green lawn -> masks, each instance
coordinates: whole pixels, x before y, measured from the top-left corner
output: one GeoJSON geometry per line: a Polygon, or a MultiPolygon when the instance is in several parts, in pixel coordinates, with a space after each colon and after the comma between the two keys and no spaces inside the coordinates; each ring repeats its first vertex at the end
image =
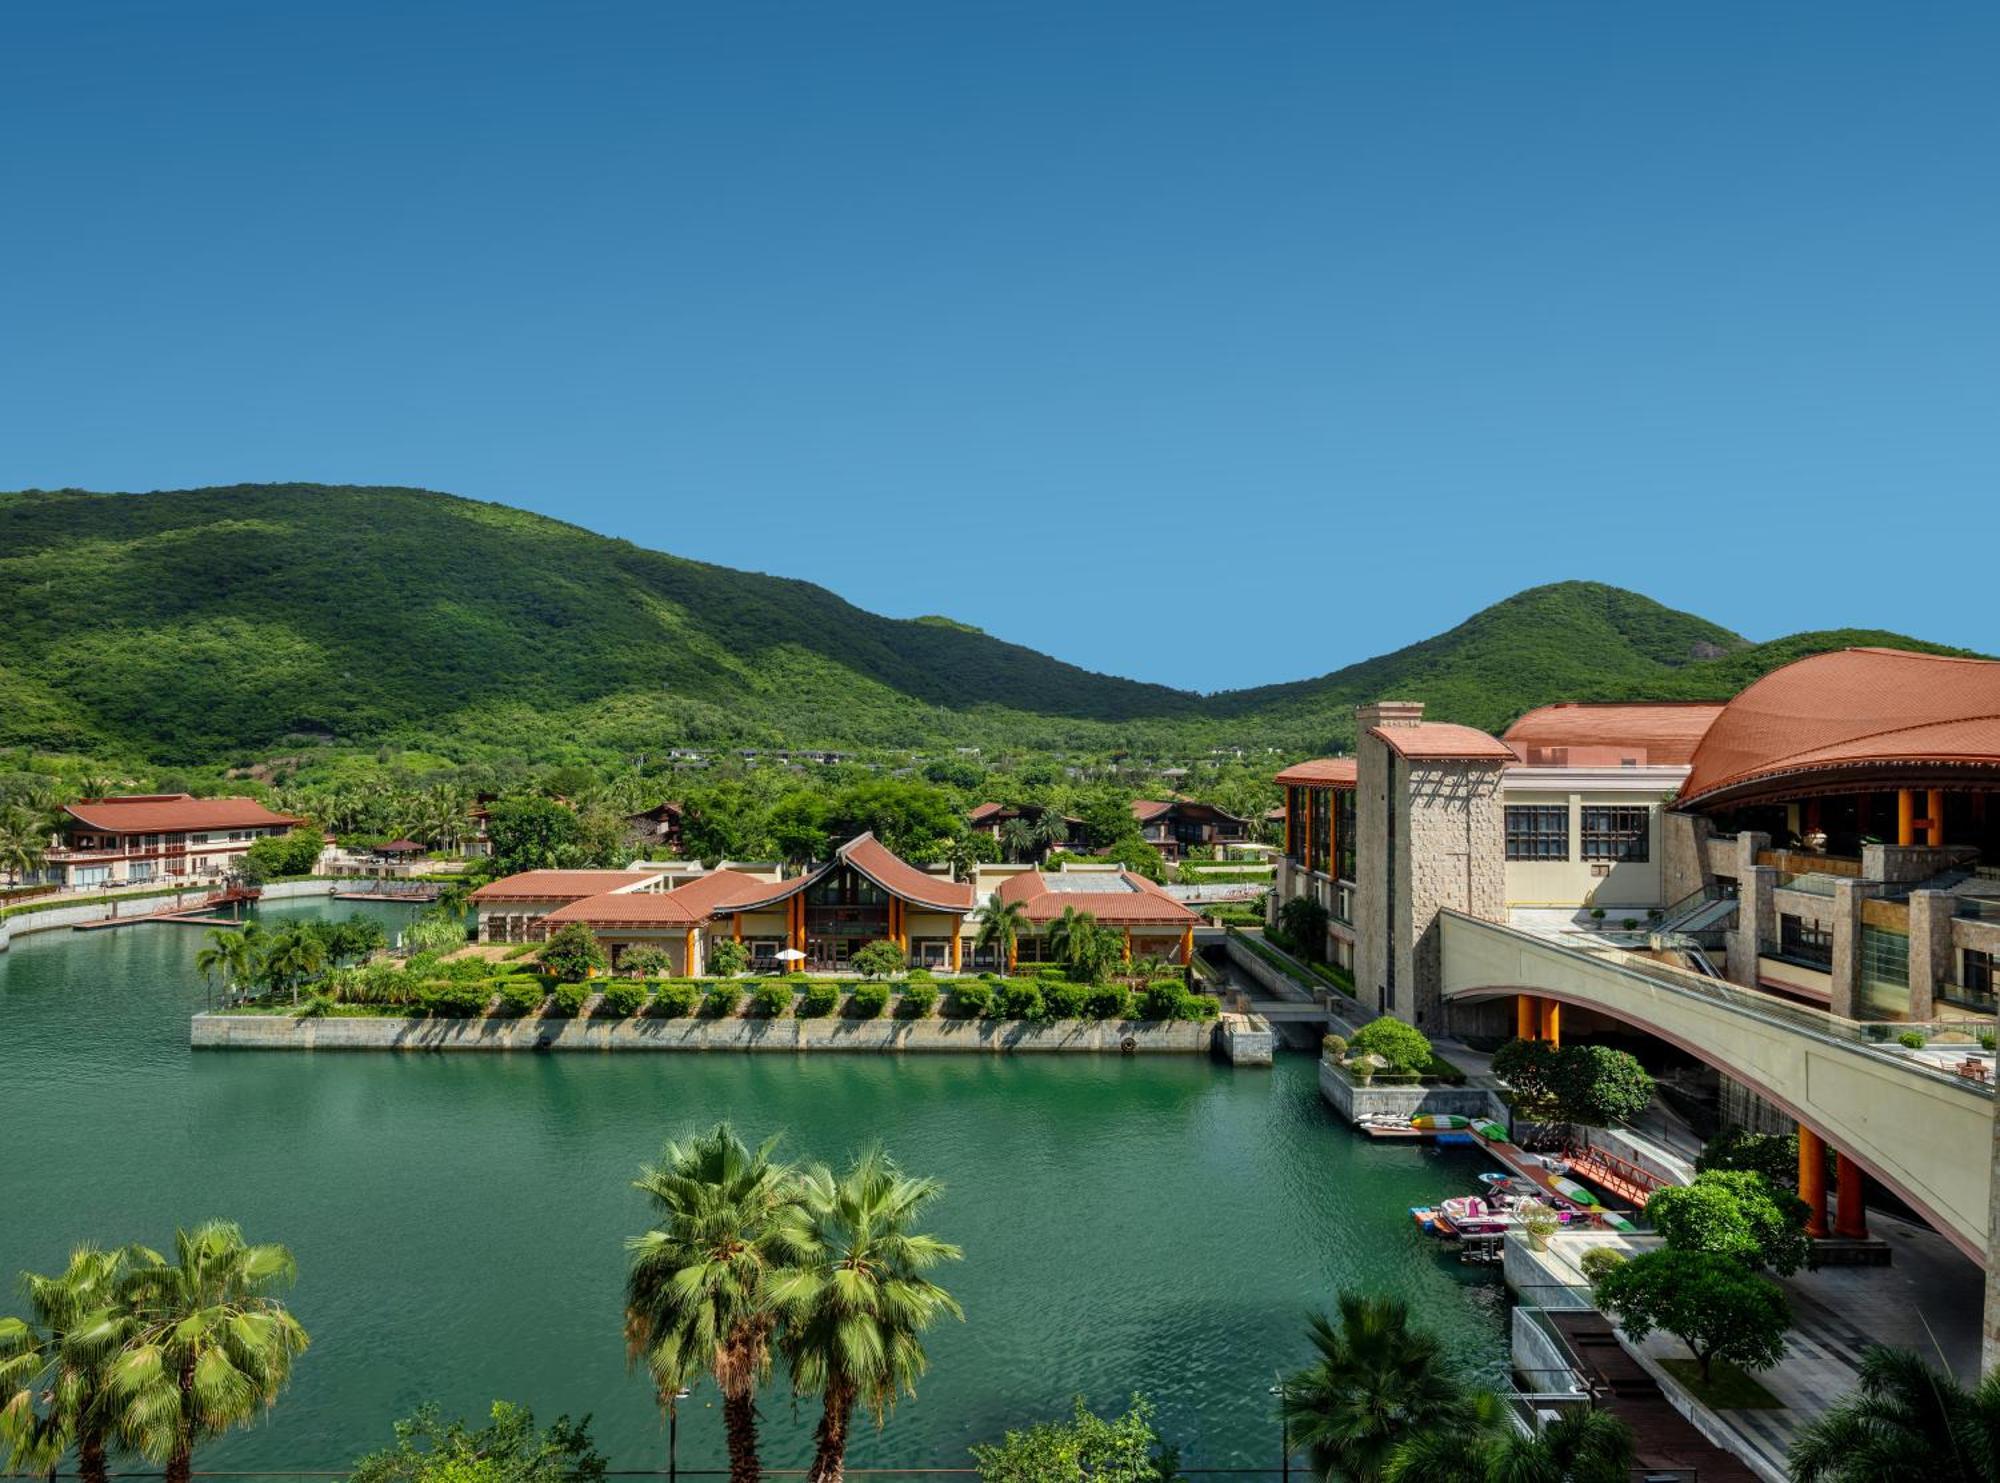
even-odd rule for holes
{"type": "Polygon", "coordinates": [[[1659,1361],[1661,1367],[1697,1399],[1714,1410],[1755,1409],[1783,1409],[1782,1403],[1752,1376],[1730,1364],[1719,1361],[1712,1366],[1712,1378],[1705,1384],[1701,1381],[1698,1364],[1692,1358],[1668,1358],[1659,1361]]]}

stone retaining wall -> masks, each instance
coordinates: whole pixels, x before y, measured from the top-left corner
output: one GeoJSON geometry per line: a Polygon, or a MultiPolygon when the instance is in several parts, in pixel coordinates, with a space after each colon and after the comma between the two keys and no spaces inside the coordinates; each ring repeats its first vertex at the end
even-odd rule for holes
{"type": "MultiPolygon", "coordinates": [[[[11,936],[72,927],[79,923],[100,920],[112,914],[114,906],[119,916],[137,920],[181,904],[194,904],[215,893],[217,886],[204,884],[156,894],[131,893],[82,904],[53,907],[0,920],[0,951],[5,949],[11,936]]],[[[275,883],[262,887],[262,900],[273,901],[332,895],[339,882],[315,879],[275,883]]]]}
{"type": "Polygon", "coordinates": [[[1226,1016],[1218,1022],[922,1020],[636,1018],[622,1021],[528,1017],[517,1019],[294,1018],[289,1015],[201,1014],[193,1016],[190,1044],[197,1049],[368,1051],[673,1051],[1037,1053],[1081,1052],[1137,1055],[1238,1053],[1242,1064],[1270,1064],[1270,1027],[1260,1017],[1226,1016]],[[1256,1059],[1259,1030],[1263,1034],[1261,1062],[1256,1059]]]}
{"type": "Polygon", "coordinates": [[[1319,1082],[1322,1096],[1350,1124],[1365,1115],[1380,1114],[1409,1117],[1420,1113],[1492,1119],[1508,1125],[1511,1111],[1497,1093],[1485,1088],[1411,1085],[1362,1086],[1324,1059],[1319,1062],[1319,1082]]]}

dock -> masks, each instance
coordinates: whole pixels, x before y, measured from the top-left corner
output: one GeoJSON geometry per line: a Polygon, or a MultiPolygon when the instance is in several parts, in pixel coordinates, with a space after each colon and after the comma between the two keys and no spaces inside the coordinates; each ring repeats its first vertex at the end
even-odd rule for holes
{"type": "Polygon", "coordinates": [[[438,902],[441,895],[441,887],[420,887],[409,890],[360,890],[334,891],[331,899],[343,901],[376,901],[419,904],[438,902]]]}
{"type": "Polygon", "coordinates": [[[233,887],[212,894],[199,901],[164,908],[148,913],[109,916],[73,924],[73,930],[82,931],[100,930],[148,922],[184,922],[200,925],[242,926],[241,918],[216,916],[216,909],[248,904],[257,900],[262,893],[254,888],[233,887]]]}

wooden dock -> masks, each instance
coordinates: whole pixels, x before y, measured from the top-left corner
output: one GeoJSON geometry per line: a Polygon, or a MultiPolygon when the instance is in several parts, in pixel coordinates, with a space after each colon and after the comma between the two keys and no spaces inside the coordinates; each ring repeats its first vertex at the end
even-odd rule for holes
{"type": "Polygon", "coordinates": [[[199,925],[220,925],[241,926],[243,921],[234,917],[217,917],[215,909],[250,904],[262,895],[258,890],[234,887],[212,894],[199,901],[166,907],[152,912],[129,915],[115,915],[73,924],[73,931],[101,930],[147,922],[192,922],[199,925]]]}

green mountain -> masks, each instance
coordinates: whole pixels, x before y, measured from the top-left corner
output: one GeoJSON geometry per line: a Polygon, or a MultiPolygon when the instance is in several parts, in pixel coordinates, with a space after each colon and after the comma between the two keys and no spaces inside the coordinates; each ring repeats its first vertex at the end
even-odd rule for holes
{"type": "Polygon", "coordinates": [[[1315,751],[1351,739],[1353,704],[1388,694],[1428,701],[1433,714],[1493,728],[1548,699],[1727,695],[1777,662],[1858,641],[1930,648],[1892,634],[1808,634],[1761,645],[1630,592],[1583,582],[1536,588],[1489,608],[1441,636],[1311,681],[1207,696],[1091,673],[944,617],[887,620],[811,584],[688,561],[508,507],[415,490],[281,485],[124,495],[33,491],[0,496],[0,745],[190,762],[252,757],[303,740],[410,743],[453,756],[656,752],[667,745],[870,746],[965,744],[1174,752],[1223,743],[1315,751]]]}

